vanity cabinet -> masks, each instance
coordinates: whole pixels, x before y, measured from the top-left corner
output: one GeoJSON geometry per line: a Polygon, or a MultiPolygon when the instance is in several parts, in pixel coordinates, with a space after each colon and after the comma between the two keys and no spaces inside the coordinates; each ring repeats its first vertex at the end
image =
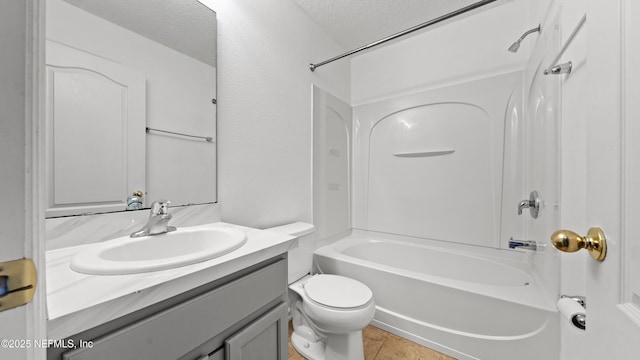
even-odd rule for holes
{"type": "Polygon", "coordinates": [[[99,360],[103,359],[168,360],[211,360],[215,359],[240,360],[278,360],[287,358],[287,271],[286,254],[280,256],[175,297],[71,337],[65,341],[73,340],[75,345],[91,341],[93,345],[71,349],[49,349],[47,358],[51,360],[99,360]]]}

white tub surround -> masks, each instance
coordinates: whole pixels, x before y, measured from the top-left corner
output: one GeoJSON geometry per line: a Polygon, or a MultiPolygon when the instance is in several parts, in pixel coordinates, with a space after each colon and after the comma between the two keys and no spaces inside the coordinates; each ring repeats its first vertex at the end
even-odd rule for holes
{"type": "Polygon", "coordinates": [[[506,107],[521,77],[520,71],[407,95],[354,107],[353,214],[353,228],[483,246],[500,248],[500,217],[502,186],[503,144],[505,125],[506,107]]]}
{"type": "Polygon", "coordinates": [[[199,226],[206,227],[230,227],[246,232],[247,242],[241,248],[217,258],[191,265],[167,270],[127,275],[88,275],[75,272],[69,266],[71,260],[78,252],[98,244],[87,244],[47,251],[47,280],[48,338],[61,339],[94,327],[226,276],[268,259],[285,253],[297,244],[296,238],[286,235],[220,222],[199,226]]]}
{"type": "Polygon", "coordinates": [[[365,284],[373,291],[376,302],[376,312],[373,324],[392,332],[460,359],[552,359],[558,352],[558,315],[553,297],[549,295],[541,280],[533,274],[527,254],[521,252],[477,247],[460,244],[364,231],[355,231],[352,235],[315,251],[314,263],[317,271],[347,276],[365,284]]]}

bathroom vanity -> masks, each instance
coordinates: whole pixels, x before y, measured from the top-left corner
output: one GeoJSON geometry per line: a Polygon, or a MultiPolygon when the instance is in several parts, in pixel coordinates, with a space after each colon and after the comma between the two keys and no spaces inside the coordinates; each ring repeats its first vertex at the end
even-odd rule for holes
{"type": "Polygon", "coordinates": [[[247,243],[240,248],[226,255],[200,263],[168,270],[126,275],[88,275],[75,272],[68,267],[70,259],[90,244],[56,250],[48,253],[48,279],[49,339],[57,342],[47,350],[47,358],[68,360],[95,359],[286,359],[287,352],[287,250],[295,244],[295,239],[289,236],[217,222],[213,227],[231,227],[245,231],[247,235],[247,243]]]}

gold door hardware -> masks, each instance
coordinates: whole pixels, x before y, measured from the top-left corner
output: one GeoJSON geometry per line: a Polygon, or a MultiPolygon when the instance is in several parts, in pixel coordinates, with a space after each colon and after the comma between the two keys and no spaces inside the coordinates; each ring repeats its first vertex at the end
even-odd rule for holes
{"type": "Polygon", "coordinates": [[[34,263],[31,259],[22,259],[0,263],[0,311],[2,311],[26,304],[32,300],[36,287],[37,275],[34,263]]]}
{"type": "Polygon", "coordinates": [[[574,232],[567,230],[558,230],[551,235],[551,243],[559,250],[565,252],[574,252],[584,248],[584,249],[588,250],[592,258],[598,261],[602,261],[605,259],[607,247],[606,244],[606,239],[603,230],[597,227],[591,227],[588,232],[587,235],[583,237],[574,232]]]}

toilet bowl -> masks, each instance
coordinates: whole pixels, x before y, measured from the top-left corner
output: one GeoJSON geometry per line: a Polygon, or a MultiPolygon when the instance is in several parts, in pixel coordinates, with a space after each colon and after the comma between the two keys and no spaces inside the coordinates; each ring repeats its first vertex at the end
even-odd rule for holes
{"type": "Polygon", "coordinates": [[[308,359],[313,360],[364,359],[362,336],[361,330],[372,320],[375,312],[375,306],[371,290],[363,284],[355,280],[337,275],[320,274],[306,276],[290,285],[290,289],[295,293],[290,306],[293,319],[294,332],[292,336],[292,343],[296,350],[308,359]]]}
{"type": "Polygon", "coordinates": [[[291,339],[294,348],[307,359],[314,360],[364,360],[364,353],[362,339],[362,329],[374,318],[375,306],[372,291],[363,283],[343,276],[328,274],[309,275],[313,253],[313,224],[295,223],[266,230],[298,236],[298,247],[289,251],[289,282],[290,312],[294,329],[291,339]]]}

